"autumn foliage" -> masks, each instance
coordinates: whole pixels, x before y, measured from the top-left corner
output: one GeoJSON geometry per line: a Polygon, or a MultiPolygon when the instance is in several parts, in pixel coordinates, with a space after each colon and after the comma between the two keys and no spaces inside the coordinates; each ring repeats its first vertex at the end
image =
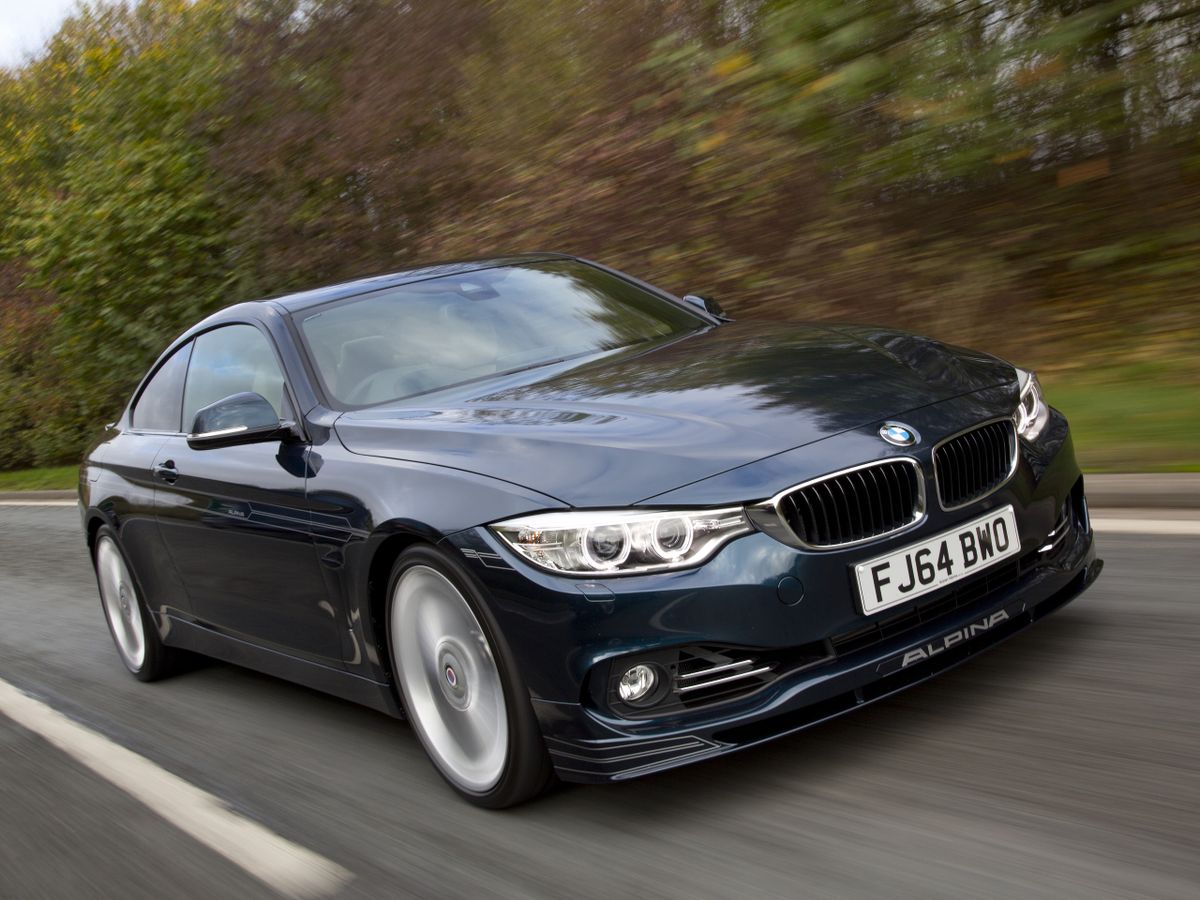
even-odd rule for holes
{"type": "Polygon", "coordinates": [[[1171,354],[1192,359],[1200,319],[1200,14],[1183,0],[958,0],[554,0],[143,0],[130,8],[106,1],[79,8],[42,51],[0,81],[0,468],[72,460],[95,425],[116,417],[133,384],[169,339],[204,313],[243,299],[435,259],[555,248],[602,260],[677,290],[713,293],[737,315],[882,321],[1052,366],[1060,359],[1171,354]]]}

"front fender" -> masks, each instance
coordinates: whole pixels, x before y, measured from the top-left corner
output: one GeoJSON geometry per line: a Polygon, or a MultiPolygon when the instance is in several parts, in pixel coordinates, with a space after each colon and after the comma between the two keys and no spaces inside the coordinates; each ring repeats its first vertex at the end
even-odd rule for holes
{"type": "Polygon", "coordinates": [[[391,683],[392,675],[384,652],[386,640],[383,591],[395,557],[414,541],[438,545],[448,535],[491,521],[536,511],[565,508],[563,503],[549,496],[506,482],[451,467],[350,453],[334,439],[313,449],[307,488],[315,547],[331,595],[339,597],[344,616],[344,658],[348,672],[374,681],[391,683]]]}

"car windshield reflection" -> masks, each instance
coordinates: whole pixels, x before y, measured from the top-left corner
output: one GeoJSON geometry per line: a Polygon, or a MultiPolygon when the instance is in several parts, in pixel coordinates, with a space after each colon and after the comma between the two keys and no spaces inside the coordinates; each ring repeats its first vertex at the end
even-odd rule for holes
{"type": "Polygon", "coordinates": [[[681,306],[601,269],[572,260],[482,269],[433,278],[334,303],[300,317],[300,331],[328,397],[339,406],[358,407],[379,404],[490,376],[509,374],[650,341],[666,339],[704,327],[708,323],[681,306]]]}

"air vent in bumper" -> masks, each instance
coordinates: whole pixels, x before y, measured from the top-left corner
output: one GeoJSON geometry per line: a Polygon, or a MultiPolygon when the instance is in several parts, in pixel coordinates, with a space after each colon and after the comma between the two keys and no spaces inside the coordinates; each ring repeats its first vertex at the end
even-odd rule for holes
{"type": "Polygon", "coordinates": [[[607,674],[590,680],[589,692],[595,702],[606,706],[624,717],[638,718],[701,708],[746,696],[773,682],[782,675],[830,659],[830,649],[825,641],[798,647],[767,651],[714,645],[694,645],[630,655],[610,661],[607,665],[607,674]],[[639,706],[621,701],[618,690],[621,675],[633,664],[652,665],[666,681],[667,688],[650,706],[639,706]]]}
{"type": "Polygon", "coordinates": [[[760,664],[760,660],[752,655],[742,655],[734,651],[717,651],[699,647],[683,650],[675,669],[675,690],[685,704],[705,699],[714,699],[731,692],[739,693],[750,687],[756,687],[771,680],[772,663],[760,664]]]}

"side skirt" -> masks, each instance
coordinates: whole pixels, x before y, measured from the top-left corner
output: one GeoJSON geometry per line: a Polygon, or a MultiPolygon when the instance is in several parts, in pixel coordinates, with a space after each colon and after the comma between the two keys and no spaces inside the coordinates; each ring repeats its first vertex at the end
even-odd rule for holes
{"type": "Polygon", "coordinates": [[[171,616],[169,620],[169,644],[177,647],[283,679],[369,707],[398,718],[405,718],[390,685],[373,681],[347,672],[299,659],[278,651],[222,634],[205,627],[171,616]]]}

